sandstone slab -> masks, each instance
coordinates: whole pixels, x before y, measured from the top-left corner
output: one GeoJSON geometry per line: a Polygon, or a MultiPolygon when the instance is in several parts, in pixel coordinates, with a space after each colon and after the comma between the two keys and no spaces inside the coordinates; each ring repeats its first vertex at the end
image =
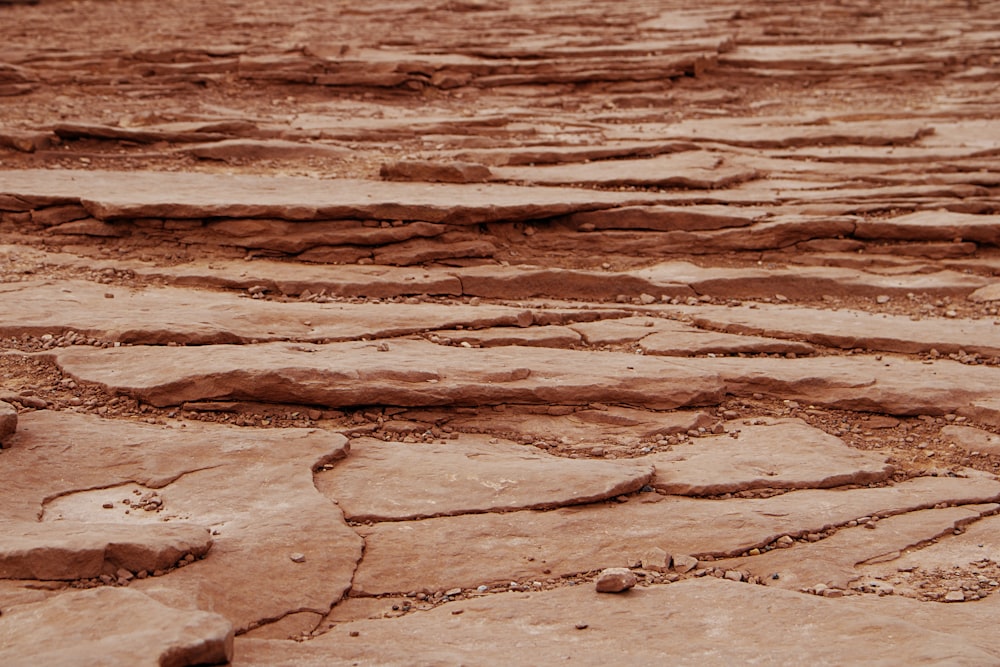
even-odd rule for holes
{"type": "MultiPolygon", "coordinates": [[[[33,534],[49,536],[40,545],[56,543],[65,532],[74,531],[95,540],[106,532],[126,546],[147,535],[155,546],[159,535],[169,535],[174,522],[194,523],[211,528],[213,546],[207,557],[158,577],[133,580],[131,585],[174,607],[220,612],[242,630],[305,608],[324,612],[349,587],[353,570],[361,554],[361,540],[346,524],[340,510],[315,489],[312,470],[346,456],[347,440],[343,436],[311,429],[283,429],[259,431],[179,420],[163,426],[41,410],[24,415],[17,435],[2,453],[9,481],[0,488],[5,523],[29,524],[23,531],[5,532],[6,540],[24,539],[33,534]],[[140,507],[143,493],[155,494],[159,502],[149,510],[140,507]],[[287,555],[293,551],[307,554],[305,563],[293,563],[287,555]]],[[[147,551],[150,559],[161,551],[147,551]]]]}
{"type": "Polygon", "coordinates": [[[658,156],[653,158],[594,162],[583,164],[569,164],[532,167],[498,167],[493,169],[495,179],[549,185],[581,184],[586,185],[617,186],[631,185],[651,187],[706,189],[723,188],[757,178],[760,174],[752,168],[740,165],[739,160],[723,155],[702,151],[693,151],[658,156]]]}
{"type": "Polygon", "coordinates": [[[922,510],[880,519],[873,530],[860,526],[853,528],[843,528],[831,536],[814,543],[798,544],[789,549],[776,549],[757,556],[731,559],[720,561],[717,567],[746,571],[761,578],[766,585],[796,590],[822,584],[832,588],[847,589],[851,582],[863,576],[869,569],[861,566],[866,562],[886,562],[889,569],[896,570],[898,558],[907,550],[938,538],[947,539],[956,530],[979,519],[982,511],[990,511],[994,506],[978,509],[974,506],[922,510]]]}
{"type": "Polygon", "coordinates": [[[599,666],[626,660],[638,664],[666,662],[683,665],[749,664],[765,656],[776,664],[804,661],[823,663],[835,655],[838,662],[988,664],[996,660],[995,652],[967,644],[955,636],[874,611],[863,615],[845,611],[834,602],[788,592],[705,578],[670,585],[634,589],[626,594],[599,596],[587,587],[570,587],[547,592],[495,596],[462,602],[457,616],[452,605],[398,619],[361,621],[340,625],[322,637],[302,644],[255,640],[238,640],[237,651],[246,665],[296,665],[310,667],[328,664],[332,654],[346,661],[400,666],[420,662],[453,664],[471,662],[506,663],[530,654],[535,662],[548,664],[570,660],[575,664],[599,666]],[[647,626],[650,619],[659,619],[660,632],[650,635],[647,626]]]}
{"type": "Polygon", "coordinates": [[[1000,455],[1000,436],[995,433],[974,427],[957,425],[948,425],[941,429],[942,437],[955,443],[968,452],[978,452],[986,454],[1000,455]]]}
{"type": "Polygon", "coordinates": [[[170,608],[136,591],[118,588],[99,588],[94,590],[66,592],[45,601],[6,608],[0,621],[0,662],[12,666],[58,665],[150,667],[227,664],[233,657],[234,630],[230,622],[218,614],[170,608]]]}
{"type": "Polygon", "coordinates": [[[0,171],[0,194],[63,203],[80,202],[94,217],[107,221],[140,218],[276,218],[288,220],[334,220],[339,219],[414,220],[452,224],[475,224],[500,220],[535,219],[628,204],[650,202],[654,197],[547,188],[520,188],[515,186],[482,184],[476,185],[430,184],[383,181],[324,180],[290,177],[229,176],[208,174],[36,170],[0,171]]]}
{"type": "Polygon", "coordinates": [[[654,546],[672,554],[733,555],[769,544],[782,535],[815,532],[873,514],[893,514],[931,507],[941,502],[961,504],[990,502],[1000,497],[1000,483],[983,477],[961,478],[919,478],[889,487],[844,490],[800,490],[765,499],[708,500],[643,493],[622,504],[573,507],[546,512],[518,512],[435,518],[417,522],[385,523],[359,528],[366,541],[365,557],[356,573],[351,594],[359,596],[427,589],[431,591],[590,571],[605,567],[634,565],[654,546]],[[409,553],[409,568],[398,568],[399,553],[409,553]]]}
{"type": "Polygon", "coordinates": [[[939,414],[966,409],[976,401],[993,397],[1000,375],[997,368],[940,361],[929,367],[916,360],[855,357],[781,359],[755,358],[679,359],[616,353],[593,355],[585,351],[545,349],[516,346],[476,349],[438,346],[425,341],[397,340],[386,351],[374,343],[358,342],[330,344],[268,343],[251,348],[235,345],[166,348],[139,346],[108,349],[66,348],[54,354],[61,369],[78,380],[97,383],[112,391],[127,394],[161,407],[203,400],[245,400],[320,405],[335,407],[365,405],[429,406],[516,403],[577,405],[592,403],[619,403],[661,410],[718,403],[723,392],[739,395],[761,394],[843,409],[879,411],[900,415],[939,414]]]}
{"type": "Polygon", "coordinates": [[[317,473],[316,487],[339,505],[350,521],[394,521],[472,513],[551,508],[599,501],[638,490],[648,483],[653,474],[652,466],[607,461],[569,460],[543,453],[533,447],[492,441],[480,436],[466,436],[443,445],[393,443],[364,438],[353,439],[351,455],[331,470],[317,473]],[[429,479],[437,480],[434,485],[426,484],[429,479]]]}
{"type": "Polygon", "coordinates": [[[452,344],[466,344],[478,347],[490,347],[514,345],[540,347],[567,348],[580,343],[582,337],[571,328],[566,326],[540,326],[527,328],[494,327],[472,331],[464,330],[439,330],[434,333],[441,341],[452,344]]]}
{"type": "MultiPolygon", "coordinates": [[[[431,303],[385,304],[267,302],[263,300],[242,298],[236,294],[171,287],[132,289],[80,281],[64,281],[58,284],[35,282],[12,283],[0,286],[0,309],[9,314],[0,325],[0,336],[59,334],[74,331],[85,336],[126,343],[154,345],[172,343],[193,345],[278,340],[330,341],[385,338],[419,333],[431,329],[460,327],[474,331],[494,327],[515,327],[525,318],[525,309],[484,304],[479,306],[449,306],[431,303]]],[[[569,310],[545,312],[544,317],[551,321],[602,316],[598,313],[581,313],[569,310]]],[[[564,332],[559,341],[572,341],[572,332],[564,332]]],[[[525,341],[535,332],[524,332],[525,341]]]]}
{"type": "Polygon", "coordinates": [[[712,374],[686,371],[665,360],[622,354],[591,358],[580,352],[514,346],[477,349],[438,346],[425,341],[397,340],[388,351],[379,351],[375,343],[350,343],[323,345],[271,343],[248,349],[243,346],[212,346],[167,348],[127,347],[102,350],[67,349],[59,353],[59,365],[76,377],[132,394],[159,406],[199,400],[231,399],[338,406],[383,404],[407,406],[473,405],[503,403],[541,403],[584,404],[595,401],[631,403],[666,409],[684,405],[717,401],[721,386],[712,374]]]}
{"type": "Polygon", "coordinates": [[[755,420],[755,425],[745,425],[741,422],[728,422],[727,427],[729,434],[699,438],[674,446],[670,452],[652,454],[640,460],[654,464],[656,472],[651,485],[668,493],[679,495],[718,495],[759,488],[787,489],[828,488],[853,484],[867,484],[885,481],[894,470],[883,455],[850,448],[843,441],[797,419],[755,420]]]}
{"type": "Polygon", "coordinates": [[[117,524],[81,523],[68,521],[36,524],[4,522],[0,537],[0,578],[44,580],[74,580],[98,577],[102,574],[114,575],[121,567],[133,573],[169,569],[188,554],[204,558],[213,543],[208,529],[201,526],[172,523],[168,525],[152,525],[129,527],[117,524]]]}
{"type": "Polygon", "coordinates": [[[16,408],[7,402],[0,401],[0,447],[2,443],[16,432],[18,416],[16,408]]]}
{"type": "Polygon", "coordinates": [[[859,221],[855,234],[858,238],[871,239],[884,239],[914,241],[950,241],[958,239],[991,245],[1000,245],[1000,215],[980,215],[942,210],[938,211],[925,211],[889,218],[859,221]]]}
{"type": "Polygon", "coordinates": [[[795,306],[756,304],[754,308],[707,306],[680,308],[676,311],[688,316],[699,326],[742,335],[757,335],[804,340],[821,345],[846,349],[856,348],[913,354],[929,352],[932,348],[946,354],[963,350],[989,356],[1000,356],[1000,327],[994,326],[991,320],[952,320],[941,318],[913,320],[907,316],[851,310],[824,310],[795,306]]]}

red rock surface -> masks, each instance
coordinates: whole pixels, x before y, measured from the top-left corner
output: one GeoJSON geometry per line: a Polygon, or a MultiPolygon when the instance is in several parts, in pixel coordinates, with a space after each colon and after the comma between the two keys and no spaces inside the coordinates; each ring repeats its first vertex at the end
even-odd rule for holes
{"type": "Polygon", "coordinates": [[[981,631],[996,615],[1000,486],[1000,189],[996,0],[689,4],[630,0],[548,3],[513,0],[234,3],[0,1],[0,639],[0,664],[205,664],[622,663],[852,662],[994,664],[1000,653],[981,631]],[[622,595],[598,595],[594,578],[618,566],[637,579],[622,595]]]}

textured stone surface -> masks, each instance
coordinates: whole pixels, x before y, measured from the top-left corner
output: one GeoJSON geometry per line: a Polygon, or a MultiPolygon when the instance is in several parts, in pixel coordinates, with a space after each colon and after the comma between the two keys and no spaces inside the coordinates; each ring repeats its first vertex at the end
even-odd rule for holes
{"type": "Polygon", "coordinates": [[[13,446],[2,453],[9,481],[0,491],[6,517],[18,520],[22,529],[4,532],[4,539],[21,546],[14,552],[28,570],[46,563],[78,567],[69,573],[17,572],[5,576],[74,578],[98,576],[105,561],[135,570],[166,566],[155,558],[176,553],[177,537],[191,533],[202,554],[210,539],[205,528],[182,529],[173,522],[190,522],[211,528],[213,545],[206,558],[161,576],[134,581],[130,584],[166,604],[221,613],[239,629],[306,608],[325,611],[350,585],[352,572],[361,554],[360,538],[345,524],[341,511],[314,488],[311,471],[346,455],[345,437],[311,429],[286,429],[252,432],[234,427],[183,422],[162,426],[45,411],[25,415],[13,446]],[[29,558],[22,546],[30,540],[36,550],[60,556],[60,560],[29,558]],[[147,511],[139,506],[143,494],[157,495],[163,504],[147,511]],[[294,551],[307,554],[306,563],[293,563],[287,555],[294,551]],[[91,552],[55,547],[89,543],[91,552]],[[44,507],[44,523],[30,523],[44,507]],[[88,560],[69,559],[73,553],[88,560]]]}
{"type": "Polygon", "coordinates": [[[102,574],[114,575],[121,567],[131,572],[165,570],[174,566],[187,554],[202,558],[209,552],[212,542],[208,529],[200,526],[178,524],[131,527],[113,524],[60,522],[33,524],[23,523],[4,523],[0,539],[0,579],[73,580],[97,577],[102,574]]]}
{"type": "Polygon", "coordinates": [[[842,441],[798,420],[778,420],[766,425],[746,425],[730,422],[727,426],[729,434],[695,439],[666,453],[651,455],[642,459],[653,464],[657,470],[651,485],[668,493],[682,495],[717,495],[758,488],[790,489],[835,487],[853,484],[867,484],[885,481],[894,470],[883,455],[848,448],[842,441]]]}
{"type": "Polygon", "coordinates": [[[423,587],[435,590],[456,586],[469,587],[529,577],[542,577],[548,569],[553,576],[637,563],[648,549],[655,547],[679,554],[733,554],[768,544],[795,526],[794,532],[815,532],[875,513],[896,513],[931,507],[942,502],[987,502],[1000,497],[999,482],[979,477],[967,479],[921,478],[884,488],[849,490],[804,490],[764,499],[707,500],[643,494],[611,509],[600,505],[543,512],[519,512],[436,518],[409,524],[379,524],[359,530],[366,540],[366,554],[356,574],[351,594],[364,595],[409,591],[423,587]],[[398,568],[397,553],[408,553],[410,566],[404,570],[398,568]]]}
{"type": "Polygon", "coordinates": [[[16,408],[7,402],[0,401],[0,447],[2,443],[16,432],[18,417],[16,408]]]}
{"type": "Polygon", "coordinates": [[[48,600],[5,608],[0,623],[0,657],[4,664],[13,665],[147,666],[151,667],[226,664],[233,658],[233,626],[221,615],[197,611],[171,609],[140,593],[126,589],[100,588],[94,590],[66,592],[48,600]]]}
{"type": "Polygon", "coordinates": [[[776,662],[807,660],[823,663],[836,655],[836,661],[921,662],[961,664],[988,664],[996,660],[996,650],[967,645],[956,635],[873,610],[866,614],[846,612],[830,601],[708,578],[668,586],[634,590],[625,595],[598,596],[588,587],[573,587],[550,592],[509,595],[448,605],[426,614],[415,614],[393,621],[362,621],[340,625],[325,638],[300,644],[238,640],[237,653],[249,665],[281,664],[322,665],[334,653],[345,660],[400,665],[418,661],[455,663],[469,661],[502,662],[529,654],[539,662],[556,662],[570,658],[574,663],[600,665],[621,660],[623,653],[636,662],[668,661],[683,665],[728,664],[759,660],[762,655],[776,662]],[[649,635],[647,622],[662,616],[660,632],[649,635]],[[453,615],[453,606],[464,611],[453,615]]]}
{"type": "Polygon", "coordinates": [[[356,521],[387,521],[494,511],[550,508],[598,501],[639,490],[651,479],[654,469],[649,465],[596,461],[569,461],[541,453],[536,448],[466,436],[443,445],[387,443],[369,439],[354,439],[350,456],[329,471],[319,473],[315,481],[319,490],[339,504],[348,519],[356,521]],[[427,480],[436,480],[429,486],[427,480]]]}

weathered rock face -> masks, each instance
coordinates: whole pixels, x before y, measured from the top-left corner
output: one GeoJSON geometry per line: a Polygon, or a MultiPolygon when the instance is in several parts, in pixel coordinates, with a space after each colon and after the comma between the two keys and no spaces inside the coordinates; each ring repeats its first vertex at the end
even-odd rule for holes
{"type": "Polygon", "coordinates": [[[5,609],[0,624],[0,658],[7,665],[147,665],[151,667],[226,664],[233,658],[233,627],[220,615],[198,611],[171,609],[138,592],[125,589],[101,588],[96,590],[68,592],[43,602],[18,605],[5,609]]]}
{"type": "Polygon", "coordinates": [[[453,515],[526,509],[542,509],[594,502],[637,491],[649,482],[653,475],[652,466],[600,461],[568,461],[543,453],[531,447],[467,437],[441,445],[388,443],[361,438],[353,440],[351,456],[329,471],[318,473],[316,483],[320,491],[338,503],[350,521],[394,521],[453,515]]]}
{"type": "Polygon", "coordinates": [[[835,655],[837,661],[942,661],[960,664],[988,664],[997,658],[994,650],[969,645],[954,635],[911,621],[905,615],[844,613],[836,603],[783,591],[765,589],[708,578],[665,587],[632,590],[627,596],[598,595],[588,588],[572,587],[554,591],[477,599],[396,620],[366,621],[344,624],[317,641],[289,646],[285,642],[238,641],[238,654],[252,666],[290,660],[301,665],[321,665],[333,651],[346,659],[403,665],[413,660],[456,662],[478,660],[503,662],[531,653],[540,663],[570,658],[579,664],[598,665],[620,660],[623,650],[636,662],[668,660],[677,664],[727,664],[756,660],[763,654],[779,662],[808,659],[822,662],[835,655]],[[664,615],[664,609],[684,611],[670,613],[662,620],[664,632],[650,636],[642,620],[664,615]],[[452,606],[459,606],[463,613],[455,615],[452,606]]]}
{"type": "Polygon", "coordinates": [[[361,553],[361,541],[345,522],[339,509],[315,490],[311,471],[345,456],[349,446],[345,437],[307,428],[252,432],[234,427],[182,422],[169,427],[45,411],[26,415],[14,445],[2,453],[10,481],[0,492],[7,516],[19,522],[4,522],[1,577],[24,579],[87,579],[124,570],[164,575],[132,580],[130,584],[162,602],[184,608],[195,607],[222,613],[240,630],[294,611],[313,609],[321,613],[344,594],[361,553]],[[305,562],[292,562],[290,553],[305,553],[305,562]],[[31,524],[41,512],[44,522],[31,524]],[[182,526],[179,521],[203,526],[182,526]]]}
{"type": "Polygon", "coordinates": [[[0,401],[0,446],[2,446],[4,441],[6,440],[16,432],[18,417],[16,409],[8,403],[0,401]]]}
{"type": "Polygon", "coordinates": [[[275,3],[131,2],[0,2],[0,665],[367,664],[998,664],[1000,655],[989,631],[1000,610],[1000,480],[1000,214],[996,2],[779,3],[582,0],[373,0],[334,13],[323,0],[275,3]]]}
{"type": "Polygon", "coordinates": [[[763,420],[756,420],[765,424],[759,425],[728,424],[729,434],[696,439],[667,453],[651,455],[645,459],[655,466],[656,472],[651,485],[670,494],[685,495],[718,495],[758,488],[780,489],[823,488],[883,482],[891,475],[893,469],[881,455],[853,450],[836,438],[796,420],[784,420],[768,424],[763,420]]]}

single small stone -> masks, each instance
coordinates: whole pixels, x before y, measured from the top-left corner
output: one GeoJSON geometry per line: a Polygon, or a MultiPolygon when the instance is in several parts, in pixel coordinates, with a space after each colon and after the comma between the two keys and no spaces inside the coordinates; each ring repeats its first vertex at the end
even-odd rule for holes
{"type": "Polygon", "coordinates": [[[840,598],[844,596],[844,591],[840,589],[832,588],[828,588],[822,592],[822,596],[829,598],[840,598]]]}
{"type": "Polygon", "coordinates": [[[641,565],[643,569],[659,572],[665,572],[670,568],[672,559],[670,554],[658,547],[654,547],[641,556],[641,565]]]}
{"type": "Polygon", "coordinates": [[[639,295],[640,302],[644,305],[650,305],[656,302],[658,300],[654,296],[644,293],[639,295]]]}
{"type": "Polygon", "coordinates": [[[350,637],[358,637],[360,634],[360,632],[358,631],[350,631],[349,634],[350,637]]]}
{"type": "Polygon", "coordinates": [[[964,592],[960,590],[951,591],[946,594],[944,598],[944,602],[964,602],[966,598],[964,592]]]}
{"type": "Polygon", "coordinates": [[[445,594],[447,596],[452,597],[460,595],[462,593],[462,589],[460,588],[454,588],[446,591],[445,594]]]}
{"type": "Polygon", "coordinates": [[[488,591],[489,587],[485,585],[479,585],[476,590],[480,593],[484,593],[488,591]]]}
{"type": "Polygon", "coordinates": [[[14,434],[17,428],[18,417],[17,412],[13,405],[0,401],[0,446],[10,436],[14,434]]]}
{"type": "Polygon", "coordinates": [[[306,558],[304,554],[296,552],[291,554],[289,556],[292,561],[296,563],[301,563],[305,562],[306,558]]]}
{"type": "Polygon", "coordinates": [[[686,573],[698,566],[698,559],[689,555],[682,555],[673,557],[673,571],[680,573],[686,573]]]}
{"type": "Polygon", "coordinates": [[[743,576],[742,573],[736,570],[730,570],[725,573],[724,577],[725,579],[738,582],[743,580],[743,576]]]}
{"type": "Polygon", "coordinates": [[[783,535],[785,536],[780,537],[776,542],[779,547],[784,548],[790,547],[793,545],[794,541],[792,537],[787,535],[783,535]]]}
{"type": "Polygon", "coordinates": [[[102,508],[107,509],[113,509],[114,506],[113,503],[107,502],[102,505],[102,508]]]}
{"type": "Polygon", "coordinates": [[[890,295],[886,295],[882,294],[884,295],[878,295],[876,298],[876,302],[879,304],[884,304],[888,303],[891,299],[890,295]]]}
{"type": "Polygon", "coordinates": [[[590,626],[589,625],[585,623],[578,623],[573,627],[578,630],[582,630],[586,629],[590,626]]]}
{"type": "Polygon", "coordinates": [[[600,573],[597,578],[595,583],[597,592],[613,593],[622,592],[630,589],[636,585],[637,581],[637,577],[632,571],[627,568],[607,568],[600,573]]]}

